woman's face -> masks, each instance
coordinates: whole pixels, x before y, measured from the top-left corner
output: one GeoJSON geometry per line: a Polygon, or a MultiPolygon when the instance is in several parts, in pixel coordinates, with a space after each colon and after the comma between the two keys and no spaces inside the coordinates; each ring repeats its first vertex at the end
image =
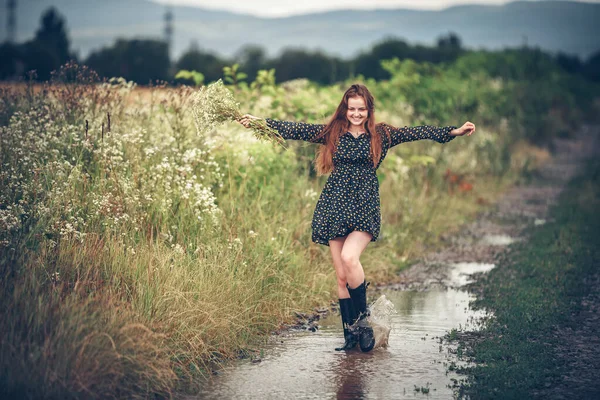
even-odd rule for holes
{"type": "Polygon", "coordinates": [[[347,118],[351,125],[358,126],[362,128],[368,117],[368,110],[365,103],[364,99],[361,97],[352,97],[348,99],[348,103],[347,118]]]}

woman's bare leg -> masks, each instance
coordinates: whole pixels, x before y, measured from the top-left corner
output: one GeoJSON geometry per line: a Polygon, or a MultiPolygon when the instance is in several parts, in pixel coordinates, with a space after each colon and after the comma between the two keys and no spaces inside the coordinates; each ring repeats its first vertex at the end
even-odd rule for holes
{"type": "Polygon", "coordinates": [[[341,255],[343,246],[347,236],[342,237],[338,237],[329,241],[329,245],[332,257],[337,279],[337,288],[338,298],[345,299],[350,297],[349,293],[346,287],[347,280],[346,277],[346,273],[342,261],[341,255]]]}
{"type": "Polygon", "coordinates": [[[356,323],[359,329],[358,340],[362,352],[367,352],[373,349],[375,342],[373,330],[367,318],[369,311],[368,311],[364,271],[359,260],[360,256],[372,239],[372,235],[366,232],[354,231],[348,235],[344,243],[341,256],[348,283],[348,289],[354,308],[358,315],[358,319],[356,323]]]}
{"type": "Polygon", "coordinates": [[[337,290],[340,308],[340,315],[342,319],[342,323],[344,334],[344,344],[340,347],[335,348],[336,351],[345,351],[353,349],[359,343],[360,337],[357,333],[351,331],[350,327],[356,323],[358,316],[353,300],[350,295],[347,285],[346,274],[342,259],[342,250],[347,236],[335,238],[329,241],[329,245],[336,273],[337,281],[337,290]]]}
{"type": "Polygon", "coordinates": [[[350,288],[356,288],[364,282],[365,276],[362,266],[359,260],[362,253],[371,241],[372,237],[371,233],[360,231],[353,231],[347,236],[345,241],[344,241],[341,253],[341,258],[346,280],[350,288]]]}

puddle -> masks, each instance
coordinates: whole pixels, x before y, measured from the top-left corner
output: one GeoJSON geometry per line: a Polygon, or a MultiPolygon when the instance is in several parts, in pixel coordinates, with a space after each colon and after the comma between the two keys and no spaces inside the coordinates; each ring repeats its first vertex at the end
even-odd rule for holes
{"type": "MultiPolygon", "coordinates": [[[[215,399],[245,398],[254,399],[304,398],[371,399],[387,398],[410,399],[418,398],[441,399],[452,398],[451,379],[461,379],[456,374],[447,371],[447,365],[455,360],[447,345],[440,345],[440,337],[453,329],[476,329],[475,321],[486,314],[481,311],[474,311],[469,308],[469,302],[475,298],[463,290],[438,288],[426,291],[384,291],[383,295],[393,303],[395,312],[389,312],[386,317],[391,329],[388,345],[366,353],[355,350],[346,353],[333,350],[343,342],[340,316],[334,314],[321,321],[321,328],[315,332],[302,332],[282,338],[264,348],[261,361],[257,363],[245,360],[225,369],[206,383],[198,398],[215,399]],[[415,387],[430,388],[428,393],[416,392],[415,387]]],[[[490,266],[480,267],[466,263],[462,269],[464,274],[489,270],[490,266]]]]}
{"type": "Polygon", "coordinates": [[[495,268],[494,264],[487,263],[465,262],[458,263],[452,264],[449,273],[449,280],[448,285],[454,287],[461,287],[473,282],[472,275],[479,273],[486,273],[495,268]]]}
{"type": "Polygon", "coordinates": [[[485,244],[491,245],[494,246],[506,246],[511,244],[517,241],[518,239],[512,237],[507,235],[485,235],[481,241],[485,244]]]}

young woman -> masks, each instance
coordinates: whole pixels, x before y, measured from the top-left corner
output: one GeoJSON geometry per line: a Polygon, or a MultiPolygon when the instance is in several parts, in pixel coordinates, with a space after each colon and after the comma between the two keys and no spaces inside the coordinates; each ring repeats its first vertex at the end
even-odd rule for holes
{"type": "MultiPolygon", "coordinates": [[[[470,135],[475,132],[475,125],[467,121],[462,127],[448,126],[444,127],[424,126],[398,128],[382,123],[376,123],[375,116],[374,98],[364,84],[354,84],[345,93],[331,120],[326,124],[312,124],[266,119],[267,125],[275,129],[286,139],[301,140],[320,144],[315,162],[317,173],[322,174],[331,173],[316,205],[312,222],[312,240],[316,243],[329,246],[337,278],[337,289],[344,332],[345,344],[335,350],[351,350],[358,343],[362,351],[370,351],[375,343],[372,329],[366,319],[368,315],[365,276],[359,257],[370,242],[377,240],[380,230],[380,209],[379,186],[376,172],[389,149],[401,143],[428,138],[444,144],[457,136],[470,135]]],[[[247,128],[249,121],[258,117],[247,114],[239,122],[247,128]]]]}

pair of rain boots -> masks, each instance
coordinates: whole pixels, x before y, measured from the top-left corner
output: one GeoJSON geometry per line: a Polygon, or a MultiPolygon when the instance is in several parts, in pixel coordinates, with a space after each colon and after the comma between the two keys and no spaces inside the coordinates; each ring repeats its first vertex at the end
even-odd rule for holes
{"type": "Polygon", "coordinates": [[[373,349],[375,342],[373,330],[367,320],[368,313],[366,295],[366,290],[368,283],[364,282],[356,288],[352,290],[347,284],[347,288],[350,294],[350,298],[343,299],[339,299],[340,310],[343,326],[345,342],[343,346],[335,349],[336,351],[351,350],[358,344],[363,352],[367,352],[373,349]]]}

